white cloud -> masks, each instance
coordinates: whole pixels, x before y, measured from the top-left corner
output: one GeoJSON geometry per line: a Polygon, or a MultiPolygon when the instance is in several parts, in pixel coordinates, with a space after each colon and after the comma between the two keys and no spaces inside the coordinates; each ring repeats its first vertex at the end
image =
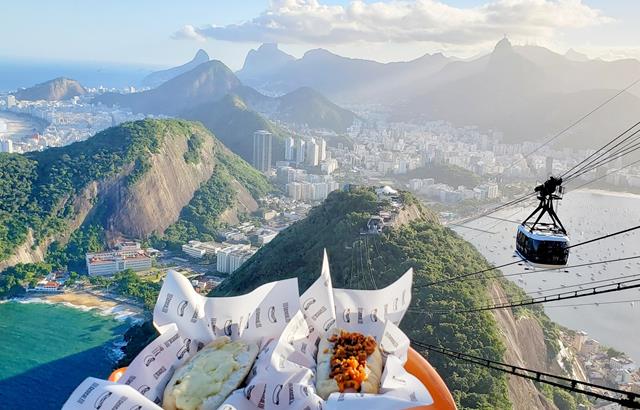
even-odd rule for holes
{"type": "Polygon", "coordinates": [[[172,36],[173,39],[182,40],[195,40],[201,42],[207,41],[206,40],[205,36],[201,35],[195,27],[191,25],[184,25],[183,28],[174,33],[172,36]]]}
{"type": "Polygon", "coordinates": [[[485,43],[507,34],[513,38],[527,38],[550,39],[562,29],[586,27],[606,23],[612,20],[599,11],[583,4],[581,0],[490,0],[481,6],[470,8],[453,7],[436,0],[423,0],[409,1],[395,0],[366,3],[360,0],[350,2],[347,6],[325,5],[316,0],[273,0],[267,10],[258,16],[244,23],[222,26],[208,26],[197,28],[186,26],[173,36],[183,38],[212,38],[218,40],[237,42],[275,42],[289,44],[346,44],[359,42],[378,43],[430,42],[446,45],[468,46],[485,43]]]}

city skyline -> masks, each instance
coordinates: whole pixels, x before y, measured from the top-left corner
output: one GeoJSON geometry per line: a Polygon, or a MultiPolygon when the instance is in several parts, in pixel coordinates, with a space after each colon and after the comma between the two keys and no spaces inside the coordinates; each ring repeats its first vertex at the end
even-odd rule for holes
{"type": "Polygon", "coordinates": [[[0,29],[3,38],[20,38],[0,45],[0,56],[12,59],[47,61],[94,61],[158,67],[166,67],[187,61],[198,48],[203,48],[215,59],[220,59],[233,69],[240,69],[248,51],[263,42],[278,42],[284,51],[298,57],[308,50],[321,47],[348,57],[365,58],[384,62],[411,60],[427,53],[443,52],[447,55],[468,58],[488,51],[505,34],[516,44],[536,44],[563,53],[572,48],[593,58],[640,58],[640,48],[632,42],[640,33],[633,17],[640,13],[640,3],[634,2],[591,0],[458,0],[386,1],[310,0],[246,1],[241,4],[200,0],[182,4],[165,1],[153,2],[146,0],[134,3],[115,1],[105,7],[64,0],[52,5],[35,4],[31,1],[5,4],[6,16],[28,16],[29,28],[24,27],[24,19],[7,19],[0,29]],[[77,36],[78,32],[91,33],[86,36],[77,36]],[[397,30],[385,29],[396,26],[397,30]]]}

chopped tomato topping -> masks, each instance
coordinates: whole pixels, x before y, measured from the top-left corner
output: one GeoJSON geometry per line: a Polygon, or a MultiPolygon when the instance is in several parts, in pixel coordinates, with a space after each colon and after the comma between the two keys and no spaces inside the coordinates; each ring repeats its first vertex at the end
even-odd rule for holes
{"type": "Polygon", "coordinates": [[[365,336],[359,333],[341,331],[340,335],[332,335],[327,339],[334,344],[333,353],[330,364],[331,368],[330,376],[336,381],[340,392],[344,392],[347,389],[354,389],[359,392],[362,382],[367,379],[366,368],[366,363],[368,356],[372,354],[377,347],[376,341],[370,336],[365,336]]]}

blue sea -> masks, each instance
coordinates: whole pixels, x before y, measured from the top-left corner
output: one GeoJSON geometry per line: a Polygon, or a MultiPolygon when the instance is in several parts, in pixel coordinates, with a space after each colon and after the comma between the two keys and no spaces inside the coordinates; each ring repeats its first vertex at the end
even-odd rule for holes
{"type": "Polygon", "coordinates": [[[60,62],[46,61],[16,60],[0,58],[0,92],[6,92],[13,91],[19,88],[25,88],[59,77],[68,77],[79,81],[83,86],[90,87],[122,88],[130,86],[138,86],[143,77],[158,68],[147,66],[136,66],[110,63],[88,62],[60,62]]]}
{"type": "Polygon", "coordinates": [[[117,321],[108,316],[102,316],[94,311],[84,311],[65,306],[40,303],[22,303],[11,301],[0,303],[0,406],[3,410],[17,409],[26,410],[59,409],[76,386],[88,376],[107,378],[115,364],[117,347],[129,325],[127,322],[117,321]]]}

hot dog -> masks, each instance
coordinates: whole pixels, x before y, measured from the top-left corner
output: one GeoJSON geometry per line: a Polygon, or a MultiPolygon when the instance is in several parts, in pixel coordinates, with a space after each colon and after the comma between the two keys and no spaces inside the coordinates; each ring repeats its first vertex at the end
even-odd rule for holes
{"type": "Polygon", "coordinates": [[[322,338],[319,344],[317,363],[317,376],[316,389],[319,396],[326,400],[332,392],[351,392],[378,393],[383,367],[382,355],[373,337],[354,332],[347,332],[343,330],[333,329],[327,336],[322,338]]]}

